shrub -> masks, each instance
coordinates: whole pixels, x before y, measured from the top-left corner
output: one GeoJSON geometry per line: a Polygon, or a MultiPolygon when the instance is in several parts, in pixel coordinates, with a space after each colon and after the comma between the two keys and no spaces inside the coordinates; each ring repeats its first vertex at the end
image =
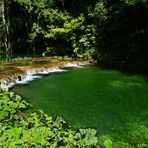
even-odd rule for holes
{"type": "Polygon", "coordinates": [[[0,91],[0,143],[0,147],[20,147],[22,146],[27,148],[30,147],[63,147],[67,148],[72,147],[98,147],[97,145],[98,139],[96,136],[96,130],[92,129],[81,129],[78,131],[72,130],[67,124],[61,117],[57,117],[55,121],[50,117],[46,114],[41,111],[29,114],[25,114],[22,110],[26,109],[29,104],[25,101],[19,96],[14,94],[13,92],[9,92],[1,88],[0,91]]]}
{"type": "Polygon", "coordinates": [[[17,62],[17,65],[22,66],[32,65],[33,63],[33,61],[29,58],[25,57],[21,58],[23,57],[18,57],[13,59],[10,61],[17,62]]]}

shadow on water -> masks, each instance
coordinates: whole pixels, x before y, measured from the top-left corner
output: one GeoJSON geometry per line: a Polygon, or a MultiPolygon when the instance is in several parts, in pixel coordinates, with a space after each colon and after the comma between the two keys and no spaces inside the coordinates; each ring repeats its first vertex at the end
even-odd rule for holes
{"type": "Polygon", "coordinates": [[[120,72],[125,75],[129,76],[138,75],[139,77],[143,77],[144,81],[148,84],[148,72],[147,68],[144,72],[144,70],[142,71],[131,69],[123,67],[119,67],[110,65],[98,64],[95,65],[97,66],[101,69],[104,70],[108,69],[106,70],[115,70],[116,72],[116,70],[120,72]]]}

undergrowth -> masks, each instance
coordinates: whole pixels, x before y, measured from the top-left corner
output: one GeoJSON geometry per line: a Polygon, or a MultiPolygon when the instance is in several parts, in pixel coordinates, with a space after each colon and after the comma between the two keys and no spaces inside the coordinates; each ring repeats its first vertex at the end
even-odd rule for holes
{"type": "Polygon", "coordinates": [[[13,62],[17,62],[17,65],[20,66],[25,66],[34,64],[32,60],[31,59],[27,57],[22,57],[24,58],[20,57],[18,57],[11,60],[13,62]]]}
{"type": "MultiPolygon", "coordinates": [[[[49,116],[42,111],[38,110],[40,111],[30,113],[26,113],[26,111],[30,105],[24,100],[19,96],[12,92],[7,91],[6,89],[0,88],[0,147],[6,147],[14,148],[18,147],[29,148],[41,148],[45,147],[54,148],[60,147],[58,148],[130,148],[134,147],[145,148],[148,146],[146,143],[141,143],[133,146],[127,143],[119,142],[112,141],[110,137],[106,135],[100,137],[95,129],[73,129],[69,126],[67,124],[61,117],[58,117],[54,120],[49,116]]],[[[136,141],[136,136],[135,139],[136,141]]]]}
{"type": "MultiPolygon", "coordinates": [[[[99,147],[98,142],[97,131],[93,129],[84,129],[74,130],[70,128],[67,124],[61,117],[57,117],[55,121],[49,116],[41,111],[35,112],[30,114],[24,113],[24,109],[25,111],[29,105],[28,103],[19,96],[14,94],[14,93],[1,88],[0,91],[0,147],[22,147],[22,146],[27,148],[30,147],[35,147],[39,148],[46,147],[50,147],[54,148],[58,147],[62,148],[83,147],[99,147]]],[[[109,144],[113,144],[107,139],[105,143],[104,142],[105,145],[109,144]]]]}

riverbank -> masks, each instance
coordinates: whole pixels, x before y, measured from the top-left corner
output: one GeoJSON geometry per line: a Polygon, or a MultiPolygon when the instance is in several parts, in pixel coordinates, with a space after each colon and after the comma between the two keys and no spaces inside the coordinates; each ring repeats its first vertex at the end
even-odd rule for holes
{"type": "Polygon", "coordinates": [[[18,83],[22,83],[32,80],[36,78],[39,78],[39,76],[34,76],[37,74],[47,74],[55,72],[61,72],[66,71],[62,69],[65,67],[69,67],[74,66],[80,67],[81,65],[85,65],[90,63],[92,62],[88,60],[82,61],[61,60],[57,60],[49,58],[30,58],[30,62],[31,61],[34,63],[30,65],[19,65],[19,62],[21,61],[17,61],[7,62],[1,63],[1,66],[5,67],[6,70],[0,72],[0,84],[3,85],[7,85],[5,86],[9,88],[11,87],[18,83]]]}

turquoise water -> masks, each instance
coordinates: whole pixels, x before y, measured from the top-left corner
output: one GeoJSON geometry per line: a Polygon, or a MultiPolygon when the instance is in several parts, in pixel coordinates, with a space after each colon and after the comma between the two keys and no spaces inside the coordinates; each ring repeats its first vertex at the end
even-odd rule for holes
{"type": "Polygon", "coordinates": [[[41,109],[45,112],[55,117],[58,116],[62,116],[72,127],[77,128],[84,128],[89,127],[97,129],[99,132],[99,134],[108,134],[117,138],[118,138],[120,134],[120,138],[124,138],[130,132],[131,128],[135,125],[147,127],[148,125],[148,85],[146,80],[143,76],[137,75],[131,75],[125,74],[115,70],[108,70],[99,68],[95,66],[87,66],[83,68],[70,68],[68,72],[53,74],[45,76],[41,79],[33,81],[26,85],[15,86],[12,90],[16,92],[25,98],[31,98],[26,100],[31,102],[33,108],[41,109]]]}

